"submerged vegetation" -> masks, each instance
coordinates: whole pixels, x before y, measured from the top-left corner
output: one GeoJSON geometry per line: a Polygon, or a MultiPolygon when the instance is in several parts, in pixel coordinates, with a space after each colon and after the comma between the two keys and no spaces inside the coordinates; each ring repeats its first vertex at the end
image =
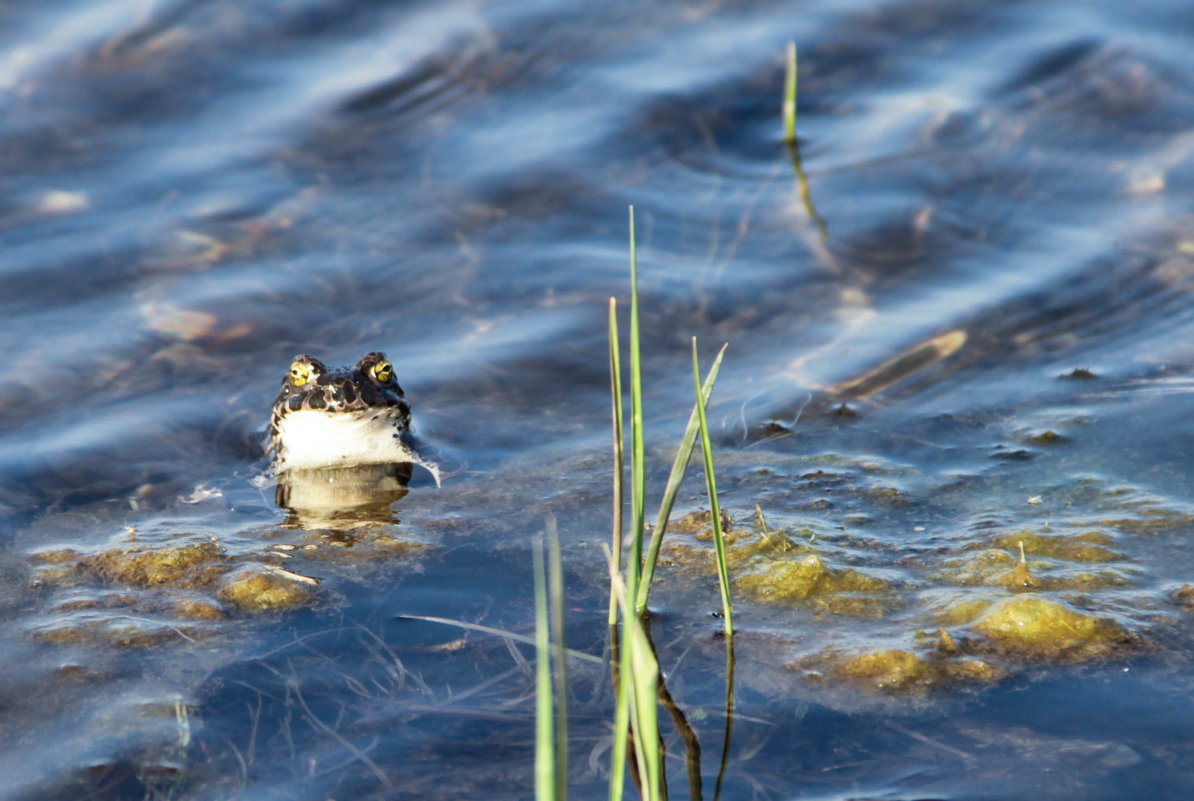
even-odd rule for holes
{"type": "Polygon", "coordinates": [[[305,531],[296,542],[287,541],[290,529],[277,529],[278,538],[262,549],[239,554],[230,552],[213,538],[193,534],[173,535],[161,542],[142,538],[131,528],[109,545],[90,552],[61,548],[32,553],[34,585],[56,591],[66,597],[51,608],[52,615],[35,629],[34,636],[42,642],[68,643],[83,642],[119,647],[160,645],[215,635],[220,631],[216,624],[234,616],[278,614],[316,605],[321,601],[320,580],[306,573],[334,564],[361,571],[388,570],[426,552],[426,544],[396,539],[382,528],[363,526],[353,532],[305,531]]]}

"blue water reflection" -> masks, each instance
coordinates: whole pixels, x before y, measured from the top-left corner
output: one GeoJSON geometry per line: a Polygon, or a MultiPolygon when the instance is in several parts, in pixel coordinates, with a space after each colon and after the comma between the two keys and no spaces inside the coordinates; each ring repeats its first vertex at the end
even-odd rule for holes
{"type": "MultiPolygon", "coordinates": [[[[707,363],[722,341],[730,345],[713,405],[725,506],[741,523],[759,508],[788,531],[811,531],[827,559],[884,577],[896,588],[875,620],[746,602],[739,646],[742,720],[724,797],[962,796],[1067,798],[1184,797],[1191,760],[1181,741],[1190,678],[1188,412],[1194,333],[1190,199],[1194,86],[1186,4],[861,2],[633,3],[200,3],[9,4],[0,10],[0,530],[4,730],[0,732],[0,795],[11,798],[528,796],[532,713],[520,659],[505,643],[409,619],[442,616],[525,633],[531,619],[528,542],[554,513],[566,541],[572,643],[600,654],[604,606],[599,545],[609,535],[607,298],[627,299],[627,205],[637,206],[651,479],[659,482],[691,404],[690,337],[707,363]],[[1114,586],[1056,595],[1072,607],[1111,617],[1150,647],[1086,663],[1013,661],[1004,679],[912,698],[864,692],[807,668],[814,660],[883,644],[914,649],[950,593],[948,560],[997,551],[995,536],[1105,535],[1118,551],[1114,586]],[[443,489],[420,477],[355,518],[290,515],[276,505],[260,439],[280,377],[298,352],[340,364],[373,349],[387,352],[413,405],[417,431],[449,468],[443,489]],[[252,614],[213,590],[245,566],[316,583],[313,606],[252,614]],[[112,555],[196,540],[223,549],[185,581],[133,582],[112,555]],[[799,42],[802,188],[780,130],[781,53],[799,42]],[[196,598],[222,598],[211,620],[183,616],[196,598]],[[1129,726],[1107,730],[1109,703],[1129,726]]],[[[670,556],[654,624],[677,699],[697,716],[717,715],[720,667],[694,536],[670,556]]],[[[601,673],[578,671],[574,786],[581,797],[604,797],[608,694],[601,673]]],[[[1039,573],[1069,577],[1080,569],[1038,553],[1039,573]]],[[[703,507],[696,481],[680,494],[684,513],[703,507]]],[[[701,717],[703,742],[717,741],[721,721],[701,717]]],[[[988,601],[1004,589],[968,586],[988,601]]]]}

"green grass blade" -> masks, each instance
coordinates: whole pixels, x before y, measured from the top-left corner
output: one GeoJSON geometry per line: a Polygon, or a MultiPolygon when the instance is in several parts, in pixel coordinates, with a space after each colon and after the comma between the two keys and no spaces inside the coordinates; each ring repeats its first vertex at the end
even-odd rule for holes
{"type": "Polygon", "coordinates": [[[567,744],[568,719],[567,712],[567,677],[564,617],[564,586],[561,550],[555,516],[549,516],[547,520],[548,562],[548,589],[553,660],[555,664],[553,693],[555,714],[554,729],[555,733],[554,770],[556,784],[554,797],[560,801],[567,798],[568,759],[567,744]]]}
{"type": "Polygon", "coordinates": [[[646,636],[642,620],[639,616],[628,611],[623,615],[623,626],[629,629],[623,639],[630,644],[630,661],[634,687],[635,745],[644,769],[644,796],[652,801],[660,801],[663,796],[663,768],[659,734],[657,701],[659,676],[659,667],[646,636]]]}
{"type": "MultiPolygon", "coordinates": [[[[695,403],[671,469],[655,524],[648,553],[643,565],[642,578],[636,598],[636,613],[641,614],[646,611],[650,588],[664,534],[699,431],[699,419],[698,410],[695,403]]],[[[727,345],[723,346],[708,373],[702,391],[702,397],[706,403],[713,389],[727,345]]]]}
{"type": "Polygon", "coordinates": [[[700,381],[700,372],[696,337],[692,341],[694,390],[697,398],[706,483],[710,506],[710,514],[713,526],[719,581],[722,599],[725,631],[727,638],[733,635],[732,604],[726,558],[725,548],[712,454],[705,406],[706,402],[700,381]]]}
{"type": "MultiPolygon", "coordinates": [[[[615,695],[615,714],[611,760],[610,801],[621,801],[624,791],[626,768],[630,739],[631,720],[635,717],[633,710],[635,703],[630,647],[627,641],[624,618],[621,626],[610,626],[611,665],[615,695]]],[[[614,569],[614,556],[607,551],[606,556],[610,572],[610,595],[625,617],[627,582],[637,581],[637,572],[631,559],[625,571],[630,575],[624,577],[620,571],[614,569]]],[[[644,770],[641,764],[637,766],[636,776],[643,776],[644,770]]],[[[636,750],[636,759],[641,762],[641,757],[636,750]]]]}
{"type": "MultiPolygon", "coordinates": [[[[657,699],[659,676],[659,667],[644,630],[642,620],[632,612],[631,602],[638,579],[637,571],[632,560],[627,564],[625,578],[611,570],[611,589],[616,595],[621,612],[620,636],[618,640],[619,658],[618,704],[615,724],[614,763],[625,761],[627,723],[631,722],[638,777],[642,784],[643,798],[652,801],[662,801],[663,770],[658,723],[657,699]]],[[[616,789],[620,796],[624,776],[624,769],[614,770],[611,779],[611,799],[616,789]]]]}
{"type": "Polygon", "coordinates": [[[785,87],[783,100],[782,113],[785,134],[783,139],[787,144],[796,142],[795,128],[796,124],[797,67],[797,50],[794,42],[789,42],[786,52],[786,64],[785,87]]]}
{"type": "Polygon", "coordinates": [[[632,508],[632,554],[636,572],[642,569],[642,543],[645,531],[645,463],[643,435],[642,384],[640,349],[636,245],[635,241],[634,208],[629,206],[629,230],[631,281],[630,334],[631,427],[632,451],[632,484],[631,488],[632,508]]]}
{"type": "MultiPolygon", "coordinates": [[[[612,556],[615,571],[620,572],[623,549],[624,471],[624,439],[620,348],[618,334],[616,300],[610,297],[609,308],[609,335],[612,411],[614,472],[613,483],[613,511],[612,556]]],[[[617,604],[615,596],[611,593],[609,603],[608,622],[611,627],[617,624],[617,604]]]]}
{"type": "Polygon", "coordinates": [[[542,542],[536,542],[533,547],[534,580],[536,625],[536,731],[535,792],[537,801],[555,801],[557,784],[555,773],[556,765],[549,632],[548,605],[542,542]]]}
{"type": "MultiPolygon", "coordinates": [[[[629,738],[630,706],[631,702],[628,671],[630,670],[628,657],[625,648],[621,647],[618,628],[615,624],[610,630],[615,699],[614,734],[611,755],[610,801],[622,801],[624,789],[627,749],[629,738]]],[[[617,604],[617,594],[610,594],[617,604]]]]}

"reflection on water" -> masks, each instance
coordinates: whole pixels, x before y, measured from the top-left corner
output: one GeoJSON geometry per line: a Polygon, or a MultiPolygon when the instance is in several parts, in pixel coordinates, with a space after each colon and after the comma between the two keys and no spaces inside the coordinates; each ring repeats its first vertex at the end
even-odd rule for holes
{"type": "Polygon", "coordinates": [[[306,529],[349,528],[363,522],[396,523],[391,506],[406,495],[412,472],[412,463],[362,465],[347,467],[295,469],[284,471],[278,476],[275,497],[277,505],[288,512],[284,526],[306,529]]]}
{"type": "MultiPolygon", "coordinates": [[[[690,405],[689,340],[730,345],[711,412],[740,595],[732,748],[719,779],[723,799],[864,796],[990,798],[1184,798],[1194,760],[1190,739],[1194,572],[1188,376],[1194,373],[1194,267],[1189,190],[1194,184],[1194,61],[1187,4],[864,2],[405,4],[113,2],[0,5],[0,599],[2,798],[260,798],[525,797],[532,782],[528,652],[500,637],[419,622],[419,615],[525,633],[531,620],[529,543],[549,513],[560,522],[568,574],[569,643],[596,655],[605,646],[601,543],[609,529],[607,298],[626,294],[625,207],[637,206],[649,463],[666,466],[690,405]],[[380,348],[399,366],[421,437],[466,463],[437,490],[406,466],[289,473],[269,495],[259,446],[280,365],[301,351],[343,360],[380,348]],[[800,43],[799,154],[784,145],[779,116],[783,47],[800,43]]],[[[685,731],[668,735],[670,752],[726,737],[725,665],[695,484],[679,494],[693,525],[674,529],[650,624],[685,731]]],[[[606,797],[608,674],[576,669],[572,786],[578,797],[606,797]]],[[[688,786],[716,784],[710,758],[688,786]]]]}

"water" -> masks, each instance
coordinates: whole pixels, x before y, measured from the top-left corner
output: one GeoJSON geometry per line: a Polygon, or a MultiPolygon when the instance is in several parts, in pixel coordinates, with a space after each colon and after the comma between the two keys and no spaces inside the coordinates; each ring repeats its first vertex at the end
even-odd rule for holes
{"type": "MultiPolygon", "coordinates": [[[[6,5],[0,20],[0,520],[5,679],[0,686],[0,772],[4,798],[528,798],[532,784],[533,699],[527,649],[479,632],[411,618],[430,615],[527,634],[532,624],[529,543],[554,514],[565,542],[570,644],[600,656],[605,608],[600,547],[609,534],[607,298],[627,296],[627,205],[637,209],[652,487],[657,491],[691,404],[690,337],[697,336],[704,364],[730,343],[712,410],[723,501],[744,547],[756,539],[755,509],[840,576],[852,569],[884,587],[783,604],[740,587],[736,715],[723,798],[1186,798],[1190,773],[1191,624],[1182,587],[1193,578],[1187,413],[1194,338],[1190,193],[1194,110],[1188,10],[1182,3],[952,3],[549,4],[154,3],[114,2],[6,5]],[[441,489],[417,470],[407,494],[386,475],[381,496],[289,494],[309,505],[285,512],[266,483],[259,436],[290,358],[307,351],[338,365],[380,348],[393,360],[422,436],[449,472],[441,489]],[[996,647],[949,611],[962,602],[1023,597],[998,582],[1025,538],[1039,596],[1111,622],[1125,635],[1110,647],[1022,653],[996,647]],[[930,658],[939,625],[996,673],[979,680],[937,674],[902,688],[842,672],[853,657],[892,648],[930,658]],[[231,577],[266,568],[317,580],[288,611],[244,612],[226,591],[231,577]],[[786,41],[799,43],[802,190],[777,117],[786,41]],[[126,556],[187,547],[199,562],[150,576],[126,556]],[[1047,550],[1092,532],[1110,561],[1090,563],[1047,550]]],[[[654,597],[653,631],[672,694],[701,739],[703,794],[711,798],[723,739],[723,659],[706,541],[678,529],[654,597]]],[[[573,664],[572,784],[576,797],[605,797],[610,701],[600,665],[573,664]]],[[[672,797],[689,795],[680,741],[669,735],[672,797]]],[[[681,492],[681,515],[706,508],[698,477],[681,492]]],[[[744,560],[739,574],[760,574],[789,555],[744,560]]]]}

